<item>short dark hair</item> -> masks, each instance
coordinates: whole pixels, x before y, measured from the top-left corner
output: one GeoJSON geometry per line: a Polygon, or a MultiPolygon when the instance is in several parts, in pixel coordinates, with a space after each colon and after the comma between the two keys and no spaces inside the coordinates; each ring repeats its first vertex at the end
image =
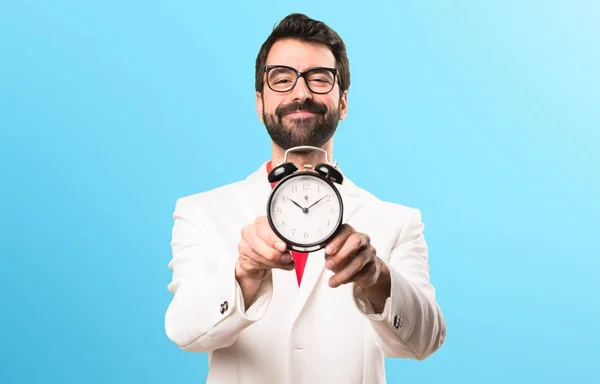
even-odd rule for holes
{"type": "Polygon", "coordinates": [[[330,49],[334,56],[339,77],[338,81],[342,92],[348,90],[350,85],[350,76],[349,63],[344,42],[338,34],[324,22],[312,19],[303,14],[297,13],[292,13],[278,23],[261,47],[256,59],[255,74],[255,83],[256,91],[262,92],[264,85],[263,77],[266,60],[271,47],[279,40],[284,39],[294,39],[306,42],[324,44],[330,49]]]}

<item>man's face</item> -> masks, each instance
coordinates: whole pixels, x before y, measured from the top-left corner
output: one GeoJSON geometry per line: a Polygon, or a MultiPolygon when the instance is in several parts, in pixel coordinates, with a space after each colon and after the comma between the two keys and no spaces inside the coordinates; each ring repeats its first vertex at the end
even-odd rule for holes
{"type": "MultiPolygon", "coordinates": [[[[347,91],[340,98],[340,89],[336,78],[334,87],[329,93],[321,94],[311,92],[304,78],[300,77],[293,89],[285,92],[277,92],[271,89],[267,83],[267,77],[263,72],[264,80],[263,93],[257,92],[256,107],[260,120],[264,123],[271,138],[277,145],[286,150],[290,148],[302,145],[321,147],[334,135],[339,120],[345,119],[347,109],[347,91]]],[[[266,60],[266,65],[281,65],[290,67],[300,72],[317,67],[336,68],[335,59],[331,51],[324,45],[303,42],[296,40],[280,40],[273,45],[266,60]]],[[[317,76],[312,84],[316,84],[313,90],[322,84],[317,76]]]]}

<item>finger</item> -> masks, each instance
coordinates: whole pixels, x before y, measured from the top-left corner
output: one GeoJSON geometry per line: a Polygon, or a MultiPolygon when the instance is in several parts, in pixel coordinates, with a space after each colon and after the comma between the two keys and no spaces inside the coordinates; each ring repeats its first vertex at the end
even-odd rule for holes
{"type": "Polygon", "coordinates": [[[345,266],[354,255],[360,252],[368,246],[370,240],[368,236],[354,231],[346,240],[338,251],[334,254],[326,257],[326,267],[332,271],[336,272],[345,267],[345,266]]]}
{"type": "Polygon", "coordinates": [[[251,225],[244,228],[242,232],[242,239],[245,240],[254,253],[258,254],[259,258],[265,258],[271,261],[287,263],[291,260],[286,256],[281,261],[285,249],[277,249],[265,242],[259,234],[259,231],[266,231],[260,228],[265,225],[262,221],[262,217],[258,217],[255,221],[254,225],[251,225]]]}
{"type": "Polygon", "coordinates": [[[282,262],[286,263],[291,261],[285,251],[281,251],[271,246],[264,241],[259,235],[251,239],[250,245],[253,251],[263,258],[270,261],[277,262],[282,262]]]}
{"type": "Polygon", "coordinates": [[[270,226],[266,217],[267,216],[262,216],[257,219],[256,224],[256,234],[270,247],[278,250],[282,252],[286,251],[287,246],[275,233],[270,226]]]}
{"type": "Polygon", "coordinates": [[[349,263],[343,268],[329,279],[329,283],[330,287],[334,288],[339,286],[350,282],[354,276],[361,272],[367,263],[368,259],[364,254],[360,254],[355,257],[351,259],[349,263]]]}
{"type": "Polygon", "coordinates": [[[278,251],[268,247],[264,243],[261,245],[261,240],[257,238],[252,246],[242,238],[238,246],[238,252],[247,258],[254,268],[263,269],[269,268],[270,269],[275,268],[288,270],[292,270],[295,268],[295,264],[289,252],[284,252],[283,254],[278,251]],[[264,253],[268,253],[271,252],[272,258],[264,257],[264,253]],[[254,248],[257,246],[262,249],[262,253],[254,248]]]}
{"type": "Polygon", "coordinates": [[[338,251],[343,245],[346,241],[350,235],[352,235],[355,231],[351,226],[347,224],[343,224],[339,231],[329,242],[325,248],[325,253],[326,257],[334,254],[338,252],[338,251]]]}

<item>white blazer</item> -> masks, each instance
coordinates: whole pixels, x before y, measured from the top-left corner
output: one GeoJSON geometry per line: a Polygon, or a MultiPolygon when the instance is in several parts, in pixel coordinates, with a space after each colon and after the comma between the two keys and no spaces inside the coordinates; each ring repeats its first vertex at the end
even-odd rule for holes
{"type": "Polygon", "coordinates": [[[352,283],[331,289],[327,282],[333,273],[324,267],[323,250],[309,254],[300,288],[294,271],[273,270],[272,277],[264,282],[253,305],[246,309],[233,272],[242,228],[266,213],[267,200],[271,190],[264,163],[245,179],[205,192],[178,199],[175,205],[171,261],[172,279],[167,289],[174,295],[165,315],[166,335],[184,351],[209,352],[208,384],[374,384],[385,383],[384,357],[424,359],[440,348],[445,338],[445,320],[435,298],[435,290],[429,280],[428,250],[423,234],[424,227],[419,210],[392,203],[381,201],[346,178],[339,188],[344,204],[344,221],[360,232],[368,234],[379,257],[388,263],[391,271],[391,292],[382,314],[374,314],[365,294],[352,283]]]}

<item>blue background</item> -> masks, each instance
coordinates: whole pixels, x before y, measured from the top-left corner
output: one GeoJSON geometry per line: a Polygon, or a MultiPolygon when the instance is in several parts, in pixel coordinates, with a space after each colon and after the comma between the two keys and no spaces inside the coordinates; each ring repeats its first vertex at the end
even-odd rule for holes
{"type": "Polygon", "coordinates": [[[588,383],[598,379],[600,230],[600,3],[595,1],[410,1],[351,5],[344,1],[225,3],[130,1],[66,1],[40,2],[18,0],[0,2],[0,252],[1,256],[0,383],[201,383],[207,375],[207,355],[182,352],[165,336],[163,320],[168,301],[171,217],[176,198],[242,179],[270,155],[269,139],[254,110],[254,61],[259,48],[276,22],[295,10],[327,22],[342,35],[348,46],[352,77],[348,118],[338,129],[334,157],[353,181],[382,198],[422,209],[430,251],[432,279],[447,321],[448,339],[440,351],[426,361],[387,360],[387,372],[390,383],[588,383]]]}

